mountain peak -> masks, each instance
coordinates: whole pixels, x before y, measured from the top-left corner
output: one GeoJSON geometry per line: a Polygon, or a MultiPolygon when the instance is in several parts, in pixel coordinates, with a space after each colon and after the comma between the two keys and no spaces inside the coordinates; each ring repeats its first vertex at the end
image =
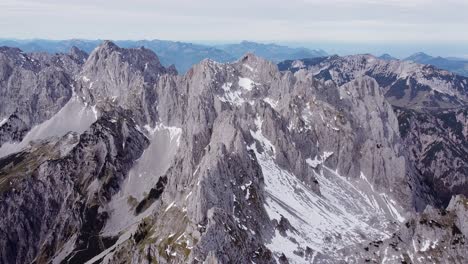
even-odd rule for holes
{"type": "Polygon", "coordinates": [[[119,51],[121,49],[116,44],[109,40],[105,40],[92,51],[89,57],[90,59],[98,54],[101,54],[97,57],[101,57],[105,55],[103,54],[108,54],[104,57],[107,57],[107,55],[111,54],[115,51],[119,51]]]}
{"type": "Polygon", "coordinates": [[[412,55],[414,56],[429,56],[429,55],[423,52],[417,52],[412,55]]]}
{"type": "Polygon", "coordinates": [[[396,58],[387,53],[386,53],[384,54],[383,54],[380,56],[378,58],[389,61],[390,60],[397,60],[396,58]]]}
{"type": "Polygon", "coordinates": [[[13,54],[22,53],[22,50],[18,48],[14,47],[2,46],[0,46],[0,52],[5,53],[11,53],[13,54]]]}
{"type": "Polygon", "coordinates": [[[144,48],[121,48],[110,41],[104,41],[100,46],[93,51],[87,60],[82,69],[79,76],[80,82],[77,91],[83,93],[84,96],[88,96],[90,101],[94,103],[100,101],[104,102],[109,100],[109,98],[121,100],[120,102],[134,105],[132,94],[137,94],[142,92],[145,87],[155,84],[161,75],[167,73],[176,74],[175,69],[166,70],[161,64],[157,55],[151,50],[144,48]]]}
{"type": "Polygon", "coordinates": [[[92,60],[104,60],[111,56],[119,57],[121,61],[129,62],[128,63],[133,66],[142,66],[138,68],[147,68],[151,65],[156,66],[159,68],[163,68],[161,64],[158,56],[151,50],[147,49],[143,47],[135,48],[121,48],[111,41],[105,39],[92,53],[89,57],[92,60]]]}
{"type": "Polygon", "coordinates": [[[252,52],[248,52],[244,54],[239,60],[243,62],[252,61],[252,60],[256,61],[262,59],[262,58],[256,55],[252,52]]]}
{"type": "Polygon", "coordinates": [[[259,43],[254,42],[245,40],[244,40],[239,44],[244,45],[258,45],[259,43]]]}
{"type": "Polygon", "coordinates": [[[99,47],[105,49],[110,49],[114,50],[116,49],[120,49],[116,44],[109,40],[104,40],[99,47]]]}
{"type": "Polygon", "coordinates": [[[251,52],[248,52],[242,56],[238,61],[238,63],[245,65],[249,65],[248,68],[263,68],[267,66],[269,67],[267,68],[277,68],[276,64],[275,64],[268,60],[251,52]]]}
{"type": "Polygon", "coordinates": [[[72,57],[83,62],[87,59],[88,55],[87,53],[75,46],[72,46],[69,52],[69,53],[71,56],[72,57]]]}
{"type": "Polygon", "coordinates": [[[411,60],[417,62],[424,62],[421,60],[426,60],[434,58],[433,57],[423,52],[417,52],[405,59],[406,60],[411,60]]]}

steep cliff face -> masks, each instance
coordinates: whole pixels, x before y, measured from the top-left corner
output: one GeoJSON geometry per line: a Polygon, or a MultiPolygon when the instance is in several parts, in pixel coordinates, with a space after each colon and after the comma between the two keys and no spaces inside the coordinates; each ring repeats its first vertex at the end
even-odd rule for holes
{"type": "Polygon", "coordinates": [[[52,55],[44,53],[35,53],[27,54],[16,48],[0,47],[0,95],[2,99],[0,106],[0,145],[9,141],[20,141],[32,127],[50,118],[62,108],[72,96],[74,79],[75,74],[80,71],[82,65],[87,55],[75,48],[71,50],[70,54],[62,54],[52,55]]]}
{"type": "MultiPolygon", "coordinates": [[[[416,186],[423,186],[422,191],[433,206],[446,207],[453,194],[466,194],[465,190],[468,158],[466,147],[467,137],[466,129],[467,125],[466,116],[468,79],[430,66],[417,64],[413,62],[392,60],[388,61],[376,58],[370,55],[356,55],[354,56],[321,58],[283,62],[279,64],[279,69],[296,71],[300,69],[308,69],[314,72],[315,77],[324,80],[328,80],[341,84],[359,76],[367,76],[375,78],[384,93],[387,100],[393,105],[398,116],[399,129],[403,140],[403,145],[411,164],[414,168],[415,180],[419,182],[416,186]]],[[[425,203],[417,207],[423,211],[425,203]]]]}
{"type": "Polygon", "coordinates": [[[400,134],[401,124],[376,80],[367,76],[358,76],[341,84],[316,79],[312,70],[280,72],[275,64],[249,54],[232,63],[222,64],[207,59],[194,66],[183,76],[161,66],[156,55],[145,49],[123,49],[110,42],[105,42],[91,53],[79,72],[73,73],[75,92],[65,106],[44,122],[27,133],[20,144],[5,143],[0,150],[1,209],[7,214],[0,221],[1,263],[37,263],[248,263],[338,263],[346,260],[346,251],[357,249],[370,241],[385,241],[402,228],[400,224],[411,220],[415,211],[434,203],[427,184],[421,181],[400,134]],[[59,125],[68,117],[75,117],[72,127],[59,125]]]}
{"type": "Polygon", "coordinates": [[[467,179],[468,171],[468,109],[449,110],[426,113],[421,113],[407,109],[397,108],[396,111],[399,121],[401,134],[406,148],[411,155],[409,156],[416,169],[417,173],[429,187],[436,203],[435,205],[441,207],[446,207],[454,194],[463,194],[468,197],[467,179]]]}
{"type": "Polygon", "coordinates": [[[128,112],[116,109],[114,112],[105,114],[81,135],[68,134],[62,138],[54,138],[34,143],[31,147],[2,159],[2,197],[0,205],[5,213],[1,220],[2,263],[28,263],[34,261],[39,263],[48,262],[70,239],[76,248],[76,254],[66,255],[61,258],[73,263],[81,263],[103,250],[116,240],[111,237],[101,237],[99,233],[107,217],[107,213],[98,209],[104,204],[117,192],[134,162],[142,153],[148,142],[145,136],[138,131],[128,112]]]}

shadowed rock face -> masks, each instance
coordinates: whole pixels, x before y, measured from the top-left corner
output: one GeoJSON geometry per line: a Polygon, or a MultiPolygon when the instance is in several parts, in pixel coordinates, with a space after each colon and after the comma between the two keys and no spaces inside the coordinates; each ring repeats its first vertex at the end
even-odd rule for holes
{"type": "MultiPolygon", "coordinates": [[[[194,66],[183,76],[163,67],[154,53],[145,49],[122,49],[108,41],[94,50],[78,71],[70,71],[74,91],[63,111],[58,111],[50,120],[62,120],[68,115],[80,124],[65,135],[48,131],[56,122],[43,123],[33,130],[24,129],[25,139],[35,139],[22,143],[12,154],[0,159],[0,209],[7,214],[0,221],[0,261],[4,263],[84,263],[224,263],[338,263],[346,260],[345,252],[356,249],[366,257],[362,244],[391,240],[390,234],[401,232],[405,221],[417,221],[416,211],[439,202],[430,192],[431,185],[421,180],[420,166],[408,154],[406,144],[412,138],[403,133],[398,117],[376,80],[368,76],[356,76],[341,84],[316,79],[312,70],[282,71],[274,64],[249,53],[229,65],[206,60],[194,66]]],[[[455,251],[446,253],[454,257],[464,257],[455,251]]],[[[461,206],[455,214],[462,215],[461,206]]],[[[464,230],[457,221],[457,229],[464,230]]]]}
{"type": "Polygon", "coordinates": [[[8,183],[2,187],[2,200],[0,204],[3,212],[9,212],[1,218],[1,231],[3,235],[1,241],[2,263],[24,263],[33,261],[46,262],[61,248],[63,242],[73,237],[77,239],[76,248],[81,252],[69,258],[72,263],[81,263],[103,250],[107,241],[113,239],[98,236],[107,216],[107,212],[99,212],[98,207],[119,190],[119,186],[133,163],[141,154],[149,142],[142,133],[136,130],[130,116],[121,109],[111,113],[106,113],[85,132],[81,135],[69,134],[62,139],[51,139],[38,143],[18,154],[14,154],[3,160],[2,179],[8,179],[8,183]]]}
{"type": "Polygon", "coordinates": [[[467,119],[468,113],[467,109],[439,111],[438,112],[422,113],[406,109],[397,108],[396,112],[398,116],[401,134],[413,164],[415,164],[416,170],[420,177],[430,188],[436,202],[436,206],[443,207],[447,206],[453,194],[463,194],[468,197],[467,179],[468,171],[468,124],[467,119]]]}

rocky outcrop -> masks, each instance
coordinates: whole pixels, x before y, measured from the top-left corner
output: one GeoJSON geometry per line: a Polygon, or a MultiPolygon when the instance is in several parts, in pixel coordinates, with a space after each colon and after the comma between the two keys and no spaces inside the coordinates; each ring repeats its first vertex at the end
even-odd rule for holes
{"type": "Polygon", "coordinates": [[[455,263],[462,263],[466,262],[466,252],[468,248],[467,234],[468,201],[465,196],[454,196],[446,209],[436,209],[430,206],[424,210],[422,214],[417,216],[409,221],[404,223],[398,232],[393,234],[390,239],[369,242],[363,245],[358,249],[353,252],[347,252],[343,254],[349,254],[346,258],[348,263],[442,263],[446,262],[455,263]]]}
{"type": "Polygon", "coordinates": [[[164,74],[177,74],[175,70],[166,69],[161,65],[157,56],[154,52],[144,48],[134,49],[124,49],[120,48],[110,41],[105,41],[102,45],[95,49],[90,55],[77,78],[77,85],[76,90],[78,95],[83,97],[88,102],[93,105],[102,104],[105,102],[116,103],[127,109],[132,109],[136,118],[140,120],[144,123],[150,123],[154,124],[156,120],[155,108],[157,104],[157,99],[154,88],[155,84],[159,81],[160,76],[164,74]]]}
{"type": "Polygon", "coordinates": [[[27,54],[16,48],[0,47],[0,93],[2,100],[0,107],[0,120],[4,120],[0,126],[0,146],[4,143],[10,141],[20,141],[32,127],[50,118],[62,108],[72,96],[75,75],[79,72],[83,63],[87,55],[75,48],[71,50],[70,54],[60,54],[52,55],[44,53],[33,53],[27,54]]]}
{"type": "Polygon", "coordinates": [[[436,112],[422,113],[408,109],[398,108],[396,110],[398,117],[401,135],[404,140],[405,147],[410,155],[411,163],[415,165],[416,171],[420,178],[428,187],[437,207],[446,207],[454,194],[463,194],[468,197],[467,179],[468,171],[468,123],[467,119],[468,113],[468,109],[438,111],[436,112]]]}
{"type": "Polygon", "coordinates": [[[104,204],[118,191],[129,170],[148,144],[146,137],[137,130],[128,112],[117,109],[110,113],[104,113],[100,119],[81,135],[69,134],[61,139],[51,139],[34,144],[30,148],[2,159],[2,168],[1,172],[2,182],[0,207],[4,214],[0,221],[0,232],[2,236],[0,243],[2,263],[28,263],[33,261],[39,263],[49,262],[59,250],[65,250],[69,240],[75,243],[76,252],[62,251],[62,255],[56,256],[71,263],[82,263],[114,243],[116,239],[112,237],[100,237],[100,233],[108,215],[99,209],[104,204]]]}
{"type": "MultiPolygon", "coordinates": [[[[414,175],[412,187],[420,188],[419,193],[432,205],[438,207],[446,207],[452,196],[458,194],[465,194],[466,177],[467,151],[466,114],[468,79],[428,65],[422,65],[412,62],[393,60],[383,60],[370,55],[354,55],[354,56],[318,58],[283,62],[279,64],[279,69],[296,71],[303,69],[308,69],[313,72],[315,78],[332,81],[338,84],[342,84],[360,76],[368,76],[375,79],[383,91],[386,98],[393,106],[398,117],[399,128],[403,141],[404,148],[414,175]]],[[[425,202],[417,206],[418,210],[424,210],[425,202]]]]}

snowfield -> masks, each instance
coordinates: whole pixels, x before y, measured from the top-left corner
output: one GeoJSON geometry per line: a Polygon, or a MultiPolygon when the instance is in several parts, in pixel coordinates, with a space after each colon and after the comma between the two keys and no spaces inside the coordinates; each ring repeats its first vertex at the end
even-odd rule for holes
{"type": "Polygon", "coordinates": [[[364,178],[354,180],[348,179],[321,164],[334,153],[326,152],[313,160],[309,159],[306,161],[311,167],[319,169],[315,176],[319,183],[321,195],[313,192],[311,187],[301,181],[293,174],[279,167],[274,160],[275,149],[273,145],[261,132],[262,119],[258,118],[256,122],[257,130],[251,131],[251,135],[261,144],[266,151],[260,153],[254,144],[248,147],[254,151],[263,173],[265,181],[266,201],[265,208],[271,220],[275,220],[279,222],[282,217],[287,219],[294,229],[286,231],[286,236],[281,235],[278,229],[267,246],[274,253],[277,258],[283,254],[294,263],[304,263],[305,259],[294,253],[311,248],[315,253],[334,254],[336,250],[346,247],[355,245],[369,239],[376,240],[381,240],[389,237],[394,227],[393,223],[405,220],[400,214],[394,201],[385,195],[375,191],[364,178]]]}

